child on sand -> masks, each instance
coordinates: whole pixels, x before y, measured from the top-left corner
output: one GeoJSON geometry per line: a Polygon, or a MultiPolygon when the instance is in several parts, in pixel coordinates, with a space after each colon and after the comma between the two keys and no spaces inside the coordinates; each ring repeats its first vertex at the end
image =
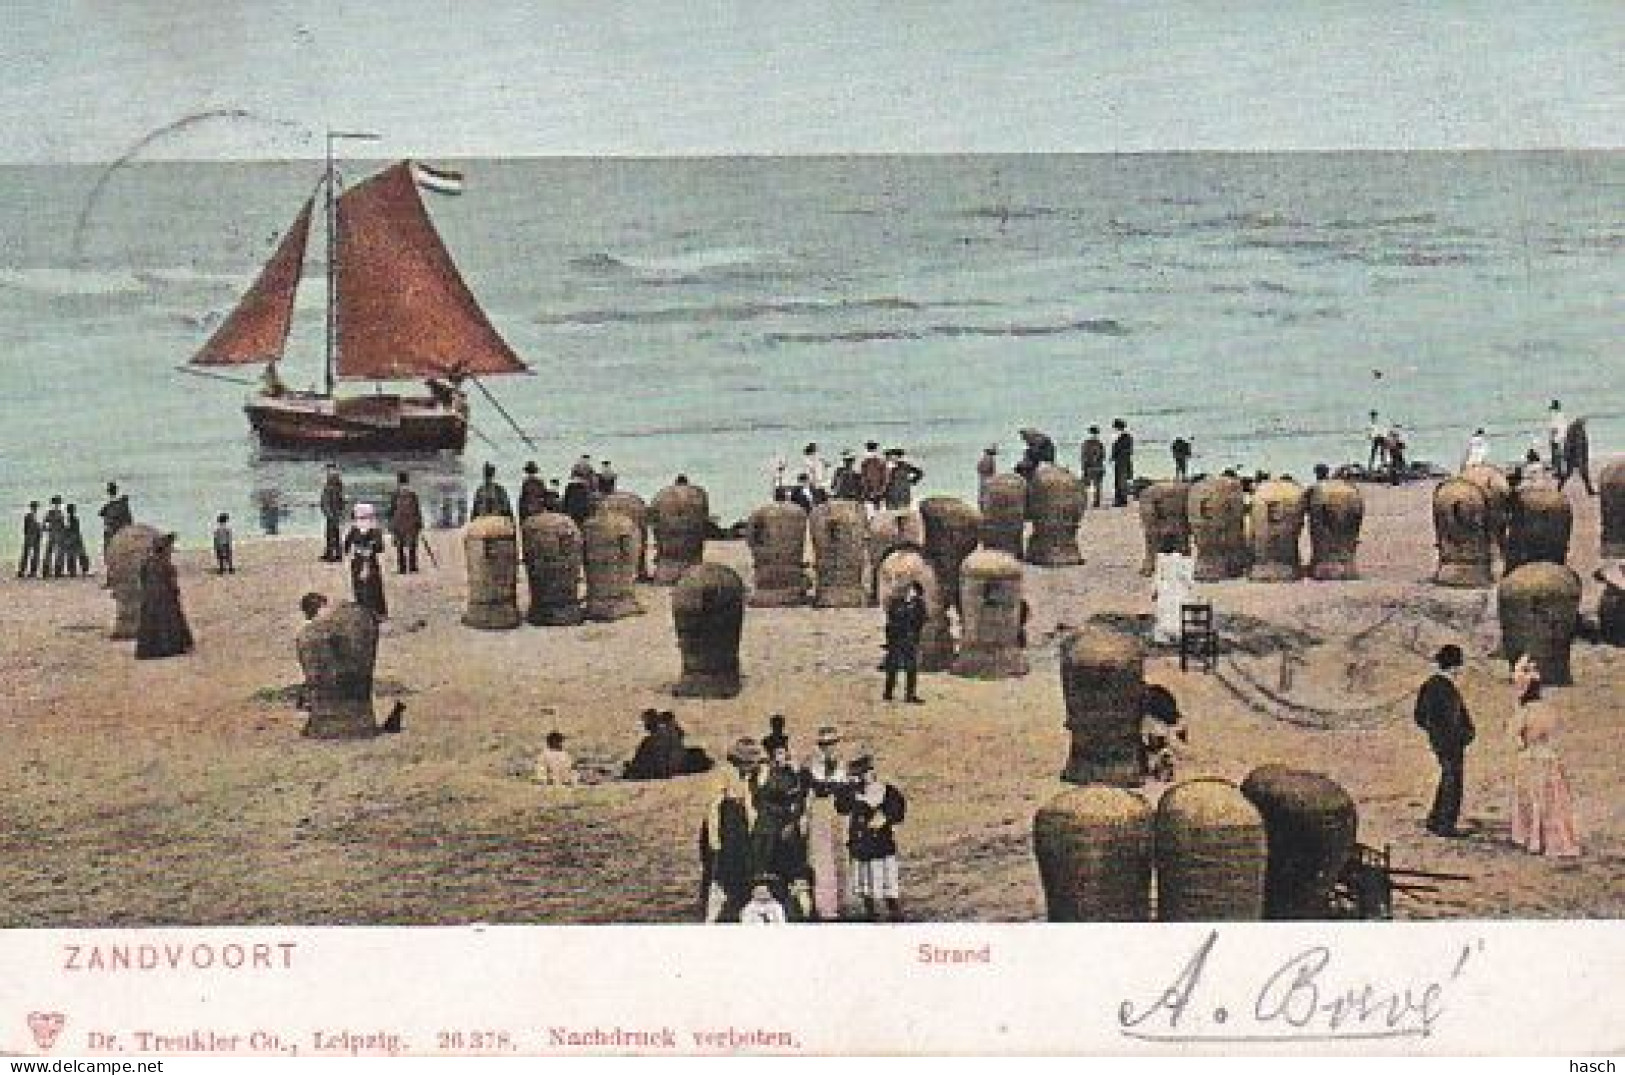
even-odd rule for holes
{"type": "Polygon", "coordinates": [[[786,924],[787,920],[785,910],[773,896],[770,879],[758,878],[753,886],[751,899],[740,912],[739,920],[741,924],[786,924]]]}
{"type": "Polygon", "coordinates": [[[564,748],[565,736],[554,730],[545,737],[545,748],[538,756],[532,778],[535,783],[552,786],[573,786],[577,783],[573,757],[564,748]]]}
{"type": "Polygon", "coordinates": [[[213,532],[213,547],[216,558],[218,574],[234,573],[233,548],[233,539],[229,514],[223,512],[217,516],[215,528],[213,532]]]}

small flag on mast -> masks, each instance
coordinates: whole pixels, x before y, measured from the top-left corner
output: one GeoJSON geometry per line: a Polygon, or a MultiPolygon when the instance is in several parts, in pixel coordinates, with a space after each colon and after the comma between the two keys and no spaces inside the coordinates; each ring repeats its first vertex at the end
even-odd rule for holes
{"type": "Polygon", "coordinates": [[[411,167],[414,180],[422,188],[432,192],[447,195],[457,195],[462,193],[464,176],[461,172],[435,168],[413,160],[411,167]]]}

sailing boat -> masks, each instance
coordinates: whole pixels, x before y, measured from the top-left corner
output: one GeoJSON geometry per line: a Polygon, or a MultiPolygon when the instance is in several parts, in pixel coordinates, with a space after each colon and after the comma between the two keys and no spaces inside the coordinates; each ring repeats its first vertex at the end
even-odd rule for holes
{"type": "Polygon", "coordinates": [[[250,289],[188,364],[195,367],[266,364],[261,391],[244,406],[252,429],[265,447],[324,450],[463,450],[469,429],[469,407],[462,383],[484,375],[525,373],[529,369],[495,330],[462,278],[433,225],[418,192],[419,185],[455,177],[403,160],[340,193],[331,149],[330,135],[325,179],[328,265],[325,391],[290,392],[276,372],[288,340],[317,194],[311,194],[250,289]],[[424,380],[429,394],[414,396],[383,392],[342,396],[334,393],[338,380],[424,380]]]}

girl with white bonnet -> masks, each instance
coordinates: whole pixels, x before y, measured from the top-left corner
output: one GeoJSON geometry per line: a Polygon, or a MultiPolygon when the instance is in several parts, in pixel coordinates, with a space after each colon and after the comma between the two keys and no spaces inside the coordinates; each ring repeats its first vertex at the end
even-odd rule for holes
{"type": "Polygon", "coordinates": [[[350,568],[354,601],[371,611],[380,621],[388,616],[380,561],[385,549],[385,541],[377,522],[375,508],[369,503],[357,503],[354,508],[352,525],[343,540],[342,550],[350,555],[350,568]]]}

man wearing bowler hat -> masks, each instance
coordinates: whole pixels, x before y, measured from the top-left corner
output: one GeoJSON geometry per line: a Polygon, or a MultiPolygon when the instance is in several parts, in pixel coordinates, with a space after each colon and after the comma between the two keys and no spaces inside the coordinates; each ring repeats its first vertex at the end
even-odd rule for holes
{"type": "Polygon", "coordinates": [[[1440,777],[1426,825],[1426,830],[1437,836],[1452,837],[1463,835],[1457,828],[1463,795],[1465,750],[1475,739],[1475,729],[1456,681],[1465,661],[1460,646],[1449,644],[1440,648],[1435,655],[1436,670],[1420,687],[1414,711],[1415,722],[1426,732],[1440,767],[1440,777]]]}

